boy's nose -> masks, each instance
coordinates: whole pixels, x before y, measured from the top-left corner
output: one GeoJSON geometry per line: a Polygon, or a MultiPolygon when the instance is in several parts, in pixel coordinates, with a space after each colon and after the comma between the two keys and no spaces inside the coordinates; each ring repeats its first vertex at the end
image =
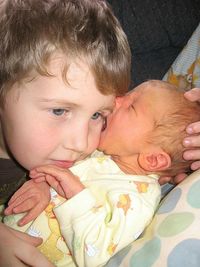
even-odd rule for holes
{"type": "Polygon", "coordinates": [[[69,140],[67,137],[66,143],[69,144],[65,147],[69,147],[68,148],[79,153],[82,153],[86,151],[88,146],[88,136],[89,134],[88,127],[74,127],[72,131],[71,137],[69,140]]]}
{"type": "Polygon", "coordinates": [[[83,136],[83,134],[79,134],[81,135],[77,138],[76,139],[74,142],[74,149],[78,152],[82,153],[86,151],[88,143],[88,140],[86,136],[83,136]]]}

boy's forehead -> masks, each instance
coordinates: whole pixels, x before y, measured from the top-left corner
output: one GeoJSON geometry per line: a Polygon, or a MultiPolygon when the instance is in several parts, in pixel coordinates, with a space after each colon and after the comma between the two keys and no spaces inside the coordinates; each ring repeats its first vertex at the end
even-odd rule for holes
{"type": "Polygon", "coordinates": [[[31,92],[32,96],[38,99],[42,99],[47,102],[56,102],[62,104],[72,102],[74,101],[78,105],[86,105],[82,102],[87,100],[92,103],[86,103],[89,105],[93,104],[99,107],[105,108],[110,110],[113,109],[114,101],[115,97],[114,94],[106,95],[102,94],[98,89],[91,71],[90,72],[88,65],[84,61],[80,60],[75,61],[70,64],[68,69],[66,73],[66,77],[63,77],[63,72],[65,61],[59,56],[53,58],[48,66],[48,71],[49,75],[42,75],[35,71],[30,72],[28,76],[19,83],[15,84],[16,89],[18,89],[19,94],[24,91],[31,92]]]}

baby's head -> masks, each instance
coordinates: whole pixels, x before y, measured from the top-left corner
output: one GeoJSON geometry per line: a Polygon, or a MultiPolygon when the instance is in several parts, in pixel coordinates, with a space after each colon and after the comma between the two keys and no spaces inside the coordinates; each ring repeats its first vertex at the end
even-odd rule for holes
{"type": "Polygon", "coordinates": [[[66,75],[69,65],[77,59],[82,60],[86,63],[93,74],[95,81],[100,92],[106,95],[110,94],[121,95],[127,90],[129,84],[130,74],[130,49],[125,35],[119,24],[108,5],[102,0],[66,0],[62,1],[58,0],[7,0],[1,1],[0,8],[0,37],[1,41],[0,46],[0,100],[2,105],[7,92],[16,82],[18,83],[25,78],[34,78],[33,72],[42,75],[51,76],[48,66],[52,57],[58,54],[65,60],[65,64],[62,70],[64,79],[66,79],[66,75]]]}
{"type": "Polygon", "coordinates": [[[137,162],[139,167],[149,173],[155,172],[161,174],[173,175],[180,172],[190,170],[191,162],[183,160],[183,152],[187,149],[182,146],[183,138],[187,135],[185,130],[188,125],[193,122],[200,121],[200,104],[191,102],[184,98],[183,92],[173,85],[162,81],[151,80],[143,83],[137,87],[123,98],[119,98],[116,102],[116,108],[108,121],[108,127],[102,135],[99,148],[106,153],[114,156],[119,162],[119,158],[131,171],[131,166],[136,166],[137,162]]]}
{"type": "Polygon", "coordinates": [[[174,175],[180,172],[186,172],[190,171],[190,166],[193,161],[187,161],[183,159],[183,153],[186,149],[183,145],[183,140],[187,135],[186,131],[186,127],[193,122],[200,121],[200,107],[199,103],[195,102],[191,102],[184,97],[184,92],[173,85],[165,82],[157,81],[150,81],[150,86],[155,86],[156,93],[158,98],[158,103],[160,97],[160,104],[161,116],[157,116],[157,120],[155,122],[154,128],[147,139],[148,142],[155,145],[160,147],[170,156],[171,162],[170,166],[166,170],[162,170],[161,174],[174,175]],[[161,96],[158,92],[162,90],[166,92],[164,93],[160,92],[161,96]]]}

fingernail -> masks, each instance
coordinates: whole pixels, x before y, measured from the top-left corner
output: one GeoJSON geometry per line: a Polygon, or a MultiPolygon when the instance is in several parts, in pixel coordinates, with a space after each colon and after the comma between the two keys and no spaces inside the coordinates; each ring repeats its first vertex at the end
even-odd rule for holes
{"type": "Polygon", "coordinates": [[[13,213],[18,213],[18,208],[13,208],[13,213]]]}
{"type": "Polygon", "coordinates": [[[186,160],[191,160],[192,159],[192,155],[187,151],[183,153],[183,158],[186,160]]]}
{"type": "Polygon", "coordinates": [[[4,214],[7,215],[9,215],[9,210],[4,210],[4,214]]]}
{"type": "Polygon", "coordinates": [[[191,141],[188,139],[184,139],[183,142],[184,146],[189,147],[187,146],[191,146],[191,141]]]}
{"type": "Polygon", "coordinates": [[[192,127],[188,127],[186,130],[188,134],[192,134],[193,132],[193,128],[192,127]]]}
{"type": "Polygon", "coordinates": [[[19,226],[23,226],[24,225],[24,221],[19,221],[18,224],[19,226]]]}

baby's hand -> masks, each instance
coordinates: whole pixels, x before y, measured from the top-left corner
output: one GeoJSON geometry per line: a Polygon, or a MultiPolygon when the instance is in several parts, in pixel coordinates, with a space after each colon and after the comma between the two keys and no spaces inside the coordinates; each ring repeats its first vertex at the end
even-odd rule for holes
{"type": "Polygon", "coordinates": [[[61,168],[53,165],[47,165],[39,167],[38,167],[30,171],[30,177],[36,182],[40,182],[45,181],[52,187],[56,190],[58,194],[67,199],[69,199],[80,192],[85,188],[83,184],[81,183],[79,178],[73,174],[70,170],[61,168]]]}
{"type": "MultiPolygon", "coordinates": [[[[191,164],[191,168],[192,170],[196,170],[200,168],[200,121],[188,125],[188,126],[185,131],[191,136],[186,137],[183,141],[184,146],[187,148],[189,148],[189,150],[185,151],[183,155],[184,159],[189,160],[197,160],[191,164]]],[[[200,88],[195,88],[185,93],[184,96],[189,100],[193,102],[196,101],[200,102],[200,88]]]]}
{"type": "Polygon", "coordinates": [[[32,180],[28,180],[30,181],[25,182],[22,187],[19,188],[12,197],[8,203],[8,207],[4,210],[5,215],[20,213],[28,211],[25,216],[21,219],[19,220],[18,225],[22,226],[26,224],[37,217],[46,207],[49,204],[50,200],[50,190],[49,185],[45,182],[39,183],[41,184],[36,183],[32,180]]]}

